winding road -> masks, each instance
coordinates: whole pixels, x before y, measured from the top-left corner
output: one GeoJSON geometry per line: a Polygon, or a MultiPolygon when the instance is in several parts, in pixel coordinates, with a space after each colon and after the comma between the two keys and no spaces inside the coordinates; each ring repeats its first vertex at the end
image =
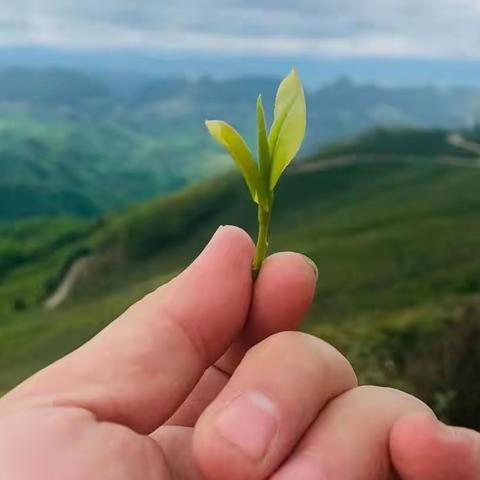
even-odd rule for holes
{"type": "MultiPolygon", "coordinates": [[[[301,174],[333,169],[353,165],[383,162],[388,163],[394,162],[405,163],[412,163],[418,161],[418,157],[413,155],[402,155],[368,154],[352,154],[331,158],[327,158],[315,161],[300,163],[289,170],[290,174],[301,174]]],[[[477,155],[479,158],[470,158],[451,156],[442,156],[436,157],[433,163],[440,165],[444,165],[454,167],[459,167],[480,168],[480,144],[467,140],[460,134],[457,133],[447,134],[446,142],[451,145],[477,155]]]]}

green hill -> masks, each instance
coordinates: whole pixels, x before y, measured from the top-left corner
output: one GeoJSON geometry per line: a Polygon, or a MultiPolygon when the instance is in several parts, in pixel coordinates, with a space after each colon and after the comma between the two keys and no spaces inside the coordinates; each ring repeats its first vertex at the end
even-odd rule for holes
{"type": "Polygon", "coordinates": [[[107,119],[93,121],[64,119],[60,122],[46,123],[26,116],[10,115],[3,118],[0,112],[0,218],[0,224],[41,216],[70,215],[86,218],[92,218],[106,211],[118,210],[140,201],[178,189],[192,181],[211,176],[213,167],[225,169],[226,159],[219,155],[206,160],[208,149],[197,149],[195,159],[188,141],[180,135],[176,142],[168,142],[152,134],[146,134],[111,122],[107,119]]]}
{"type": "MultiPolygon", "coordinates": [[[[326,168],[324,155],[310,159],[308,165],[292,169],[279,186],[273,222],[272,251],[295,250],[311,256],[319,266],[320,274],[316,299],[305,328],[331,341],[348,355],[359,371],[362,381],[399,386],[422,396],[447,419],[477,427],[480,398],[477,375],[480,364],[479,334],[480,314],[480,256],[477,249],[480,244],[480,170],[473,159],[458,157],[458,166],[448,144],[440,149],[437,136],[433,150],[412,148],[412,153],[385,151],[381,134],[377,143],[371,141],[367,154],[363,139],[348,146],[359,162],[326,168]],[[447,166],[438,161],[448,153],[451,161],[447,166]],[[406,154],[410,161],[401,161],[406,154]]],[[[132,302],[167,279],[191,261],[219,224],[237,224],[255,234],[255,212],[239,177],[226,176],[107,217],[95,225],[53,226],[73,238],[59,247],[45,238],[43,256],[24,261],[18,268],[8,267],[0,283],[0,307],[4,312],[0,326],[0,390],[8,388],[27,375],[88,339],[132,302]],[[18,311],[45,297],[74,258],[86,250],[94,254],[95,261],[88,273],[78,282],[71,298],[59,309],[49,313],[39,306],[18,311]],[[36,275],[33,285],[28,283],[31,271],[36,275]],[[11,292],[17,292],[13,305],[11,292]]],[[[420,140],[402,132],[402,143],[416,145],[420,140]]]]}
{"type": "MultiPolygon", "coordinates": [[[[368,154],[395,155],[401,155],[405,157],[444,157],[448,156],[461,157],[473,157],[470,152],[456,146],[449,144],[447,131],[442,129],[418,130],[410,128],[396,129],[377,128],[347,142],[343,141],[323,149],[317,158],[329,158],[350,155],[368,154]]],[[[477,135],[474,130],[465,132],[464,136],[473,136],[474,140],[478,140],[477,135]]]]}
{"type": "MultiPolygon", "coordinates": [[[[55,68],[7,68],[0,71],[0,223],[10,223],[38,216],[69,215],[90,218],[177,190],[197,181],[209,178],[229,168],[228,157],[218,150],[205,132],[204,120],[208,118],[225,118],[249,139],[254,139],[254,100],[261,91],[267,106],[272,105],[278,79],[271,77],[253,76],[219,79],[204,77],[195,79],[172,77],[139,77],[129,86],[133,78],[119,73],[114,79],[99,73],[55,68]]],[[[309,127],[303,151],[305,155],[315,153],[320,146],[339,139],[345,139],[380,126],[392,127],[465,129],[480,118],[480,90],[471,88],[386,88],[373,85],[359,85],[343,79],[308,92],[309,127]]],[[[396,151],[404,155],[414,153],[407,141],[403,150],[397,140],[396,151]]],[[[342,144],[336,154],[351,147],[342,144]]],[[[440,130],[431,134],[440,138],[444,132],[440,130]]],[[[362,148],[371,148],[366,137],[362,148]]],[[[427,138],[426,149],[435,144],[427,138]]],[[[409,143],[417,141],[408,132],[409,143]]],[[[380,140],[375,136],[373,147],[380,140]]],[[[385,147],[390,142],[387,133],[385,147]]],[[[429,154],[437,154],[435,147],[429,154]]]]}

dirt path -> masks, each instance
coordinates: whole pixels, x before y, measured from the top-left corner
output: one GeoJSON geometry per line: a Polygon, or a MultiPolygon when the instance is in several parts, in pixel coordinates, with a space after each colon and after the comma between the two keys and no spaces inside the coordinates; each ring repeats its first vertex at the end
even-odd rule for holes
{"type": "Polygon", "coordinates": [[[465,139],[461,134],[453,133],[447,136],[447,142],[451,145],[456,147],[461,148],[480,157],[480,144],[465,139]]]}
{"type": "MultiPolygon", "coordinates": [[[[317,161],[311,162],[300,163],[289,170],[290,174],[302,174],[327,170],[353,165],[383,162],[384,163],[413,163],[418,161],[418,157],[414,156],[396,155],[365,154],[361,155],[352,155],[354,154],[341,157],[321,159],[317,161]]],[[[480,159],[469,159],[460,157],[448,156],[439,156],[431,163],[435,164],[456,167],[480,168],[480,159]]],[[[480,145],[474,144],[478,147],[480,157],[480,145]]]]}
{"type": "Polygon", "coordinates": [[[56,309],[59,306],[66,300],[79,279],[88,269],[93,259],[94,258],[91,256],[80,258],[74,262],[57,288],[54,292],[44,303],[45,308],[52,310],[56,309]]]}

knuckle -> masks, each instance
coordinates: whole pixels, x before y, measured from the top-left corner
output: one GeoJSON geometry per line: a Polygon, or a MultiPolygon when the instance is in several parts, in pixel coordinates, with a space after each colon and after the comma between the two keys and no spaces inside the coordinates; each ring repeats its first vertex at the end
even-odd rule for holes
{"type": "Polygon", "coordinates": [[[298,346],[306,343],[307,339],[315,338],[310,335],[301,332],[291,331],[285,331],[273,334],[252,348],[250,352],[254,355],[270,355],[275,354],[278,352],[292,351],[293,349],[297,350],[298,346]]]}
{"type": "Polygon", "coordinates": [[[247,357],[256,361],[266,358],[276,358],[280,362],[296,366],[304,371],[306,370],[311,371],[312,377],[329,378],[333,376],[342,379],[341,385],[344,388],[354,388],[358,384],[356,375],[349,361],[335,348],[331,345],[317,337],[306,333],[293,331],[291,332],[282,332],[274,334],[254,347],[248,352],[247,357]]]}
{"type": "Polygon", "coordinates": [[[350,391],[349,394],[355,399],[362,401],[369,399],[375,398],[376,404],[383,403],[383,404],[396,405],[399,410],[410,411],[421,411],[432,412],[430,408],[424,402],[410,394],[394,388],[369,385],[362,385],[350,391]]]}

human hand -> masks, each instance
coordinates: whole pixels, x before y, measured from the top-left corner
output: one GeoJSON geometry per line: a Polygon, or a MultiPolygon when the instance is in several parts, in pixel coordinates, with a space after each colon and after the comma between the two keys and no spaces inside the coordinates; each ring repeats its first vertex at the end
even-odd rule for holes
{"type": "Polygon", "coordinates": [[[50,480],[147,480],[248,479],[299,480],[368,480],[400,478],[404,480],[480,480],[480,435],[472,431],[442,426],[422,402],[402,392],[378,387],[357,387],[355,375],[347,360],[326,342],[296,331],[313,297],[316,275],[302,255],[287,253],[274,255],[266,261],[254,286],[251,279],[252,242],[246,234],[233,227],[221,227],[199,258],[177,278],[141,300],[86,345],[32,377],[0,400],[0,479],[13,480],[45,479],[50,480]]]}

